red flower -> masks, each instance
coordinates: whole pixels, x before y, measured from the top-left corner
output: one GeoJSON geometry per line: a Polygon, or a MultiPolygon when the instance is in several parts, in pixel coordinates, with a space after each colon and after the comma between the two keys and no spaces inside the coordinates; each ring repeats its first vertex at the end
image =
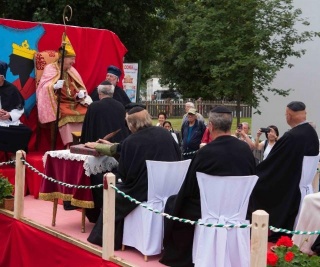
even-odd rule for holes
{"type": "Polygon", "coordinates": [[[267,252],[267,265],[275,266],[277,264],[278,258],[278,257],[275,253],[271,252],[267,252]]]}
{"type": "Polygon", "coordinates": [[[290,251],[286,253],[284,257],[285,261],[290,262],[294,259],[295,256],[293,252],[290,251]]]}
{"type": "Polygon", "coordinates": [[[276,244],[276,246],[280,246],[282,245],[288,247],[292,247],[293,245],[293,241],[287,236],[281,236],[278,240],[276,244]]]}

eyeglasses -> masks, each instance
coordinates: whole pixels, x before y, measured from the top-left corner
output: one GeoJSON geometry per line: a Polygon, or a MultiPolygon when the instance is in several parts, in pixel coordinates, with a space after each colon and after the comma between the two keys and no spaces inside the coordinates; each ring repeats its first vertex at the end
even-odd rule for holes
{"type": "Polygon", "coordinates": [[[111,77],[112,78],[119,78],[115,75],[111,74],[108,73],[106,76],[107,78],[111,77]]]}

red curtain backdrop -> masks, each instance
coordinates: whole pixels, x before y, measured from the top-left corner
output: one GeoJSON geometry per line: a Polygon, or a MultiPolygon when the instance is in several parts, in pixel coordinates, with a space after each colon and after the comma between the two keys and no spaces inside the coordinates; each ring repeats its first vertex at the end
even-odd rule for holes
{"type": "MultiPolygon", "coordinates": [[[[102,81],[105,79],[107,66],[111,64],[123,69],[123,58],[127,50],[116,34],[110,31],[102,29],[87,28],[72,26],[67,26],[67,34],[76,53],[76,62],[74,66],[79,72],[83,79],[89,93],[102,81]]],[[[14,32],[21,32],[32,29],[40,25],[44,28],[44,33],[38,41],[37,51],[50,50],[57,50],[61,45],[62,35],[65,29],[65,25],[52,24],[0,19],[1,29],[9,35],[14,32]]],[[[28,117],[22,118],[22,122],[30,127],[34,133],[29,144],[29,151],[35,150],[36,135],[35,135],[37,123],[37,110],[35,106],[28,117]]],[[[15,41],[2,35],[0,42],[0,59],[8,63],[10,53],[8,49],[14,43],[21,44],[21,40],[15,41]],[[11,43],[6,43],[8,39],[11,43]]],[[[50,137],[49,133],[44,133],[44,137],[41,135],[41,143],[38,150],[44,151],[49,150],[50,145],[49,141],[50,137]]],[[[61,149],[61,140],[59,144],[61,149]]]]}
{"type": "Polygon", "coordinates": [[[2,214],[0,214],[0,266],[11,267],[21,266],[26,267],[80,267],[89,267],[93,266],[104,267],[117,267],[118,265],[111,262],[102,260],[102,258],[67,242],[34,228],[19,221],[2,214]]]}

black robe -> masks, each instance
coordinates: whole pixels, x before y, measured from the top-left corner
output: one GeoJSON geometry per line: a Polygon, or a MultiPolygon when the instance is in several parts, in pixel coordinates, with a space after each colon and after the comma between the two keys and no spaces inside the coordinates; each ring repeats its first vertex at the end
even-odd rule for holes
{"type": "MultiPolygon", "coordinates": [[[[147,200],[148,183],[147,174],[146,160],[167,161],[177,161],[181,160],[181,152],[179,147],[172,137],[169,131],[161,127],[152,126],[142,129],[137,132],[132,134],[125,139],[122,144],[119,162],[117,178],[121,178],[123,183],[117,183],[117,187],[122,191],[141,202],[147,200]]],[[[137,205],[124,198],[121,194],[116,194],[115,217],[115,249],[120,249],[122,244],[123,226],[124,219],[137,205]]],[[[101,246],[102,244],[102,212],[99,218],[88,238],[88,241],[101,246]]]]}
{"type": "Polygon", "coordinates": [[[122,104],[112,98],[107,97],[97,101],[91,103],[88,108],[83,124],[81,138],[81,143],[89,142],[93,142],[116,130],[121,129],[114,137],[108,140],[113,143],[115,142],[119,143],[127,137],[129,133],[125,121],[126,112],[122,104]]]}
{"type": "MultiPolygon", "coordinates": [[[[83,124],[81,138],[80,142],[83,143],[96,141],[100,138],[102,138],[106,135],[119,129],[122,129],[108,141],[118,143],[124,140],[129,135],[129,131],[126,125],[125,120],[126,113],[123,105],[112,98],[107,97],[91,103],[87,111],[83,124]]],[[[90,209],[86,209],[86,216],[90,222],[95,223],[99,217],[103,202],[103,188],[96,188],[92,190],[94,202],[94,208],[90,209]]],[[[90,177],[91,185],[95,185],[102,184],[104,173],[99,173],[95,175],[93,173],[90,177]]]]}
{"type": "MultiPolygon", "coordinates": [[[[125,106],[131,102],[125,91],[121,88],[119,86],[115,86],[115,88],[113,98],[114,99],[120,102],[125,106]]],[[[99,99],[98,92],[96,87],[90,95],[93,101],[98,101],[99,99]]]]}
{"type": "MultiPolygon", "coordinates": [[[[201,217],[200,196],[199,188],[196,176],[196,172],[202,172],[210,175],[229,176],[235,176],[254,175],[256,172],[256,166],[254,157],[248,145],[244,142],[232,136],[222,136],[217,138],[199,150],[192,161],[185,180],[178,194],[169,198],[166,204],[165,212],[178,217],[193,220],[197,220],[201,217]]],[[[192,261],[192,252],[194,229],[193,225],[165,219],[164,240],[164,253],[160,262],[169,266],[180,266],[186,267],[193,266],[192,261]]]]}
{"type": "MultiPolygon", "coordinates": [[[[11,152],[15,153],[17,151],[21,149],[27,152],[28,148],[28,144],[31,137],[32,131],[30,128],[22,124],[18,125],[11,125],[8,127],[4,126],[0,126],[0,151],[11,152]]],[[[0,88],[0,93],[1,109],[5,110],[5,111],[9,112],[15,109],[20,110],[24,109],[24,101],[23,97],[17,87],[10,83],[5,80],[3,84],[0,88]]]]}
{"type": "MultiPolygon", "coordinates": [[[[269,225],[279,228],[293,230],[294,222],[299,209],[301,195],[299,185],[301,177],[303,156],[315,156],[319,154],[319,142],[317,134],[313,127],[308,123],[303,123],[286,132],[276,143],[266,159],[257,166],[257,173],[259,179],[252,193],[249,205],[248,219],[255,210],[260,209],[265,210],[269,215],[269,225]]],[[[269,238],[269,242],[275,242],[284,233],[279,233],[271,232],[269,238]]]]}

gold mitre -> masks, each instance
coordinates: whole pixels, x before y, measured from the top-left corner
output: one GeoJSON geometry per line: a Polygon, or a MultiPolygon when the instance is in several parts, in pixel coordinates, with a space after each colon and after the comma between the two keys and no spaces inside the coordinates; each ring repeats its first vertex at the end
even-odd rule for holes
{"type": "MultiPolygon", "coordinates": [[[[67,57],[75,57],[76,55],[76,54],[68,37],[64,32],[62,36],[62,41],[61,47],[62,49],[64,43],[65,45],[65,51],[64,56],[67,57]]],[[[60,49],[59,49],[59,55],[61,58],[62,54],[62,50],[60,49]]]]}
{"type": "Polygon", "coordinates": [[[36,52],[36,50],[29,49],[29,45],[27,40],[25,40],[21,43],[23,44],[20,46],[17,44],[13,43],[12,46],[13,50],[13,54],[16,55],[29,59],[33,60],[34,56],[34,55],[36,52]]]}

